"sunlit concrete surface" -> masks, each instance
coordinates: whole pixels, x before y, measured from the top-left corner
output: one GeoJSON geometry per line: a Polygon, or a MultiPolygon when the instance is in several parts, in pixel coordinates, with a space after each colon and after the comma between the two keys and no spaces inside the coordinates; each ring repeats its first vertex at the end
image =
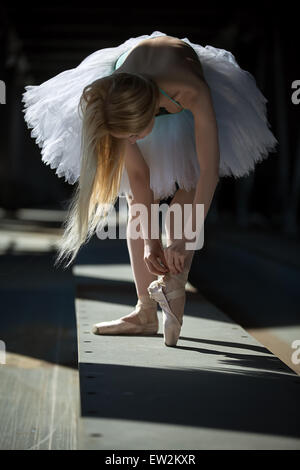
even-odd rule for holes
{"type": "Polygon", "coordinates": [[[279,327],[257,328],[248,328],[247,331],[254,337],[268,348],[272,352],[276,355],[286,364],[300,376],[300,326],[294,326],[285,327],[281,326],[279,327]],[[299,346],[295,347],[295,342],[299,346]]]}
{"type": "MultiPolygon", "coordinates": [[[[0,449],[5,450],[54,450],[77,449],[78,397],[78,375],[73,369],[32,357],[8,352],[6,358],[6,365],[0,366],[1,384],[1,402],[0,406],[1,426],[0,449]]],[[[31,340],[35,336],[31,335],[31,340]]]]}
{"type": "Polygon", "coordinates": [[[67,211],[59,210],[49,210],[29,208],[21,208],[15,211],[15,217],[21,220],[28,220],[33,221],[35,220],[40,222],[43,221],[51,222],[52,221],[57,221],[62,222],[65,218],[67,214],[67,211]]]}
{"type": "Polygon", "coordinates": [[[49,233],[45,233],[22,231],[17,231],[8,230],[0,232],[0,254],[4,254],[8,251],[16,253],[15,254],[27,252],[45,252],[52,251],[56,247],[56,243],[60,236],[56,233],[53,234],[49,233]]]}
{"type": "Polygon", "coordinates": [[[77,448],[77,435],[79,400],[79,387],[77,363],[77,348],[72,271],[55,270],[53,266],[55,252],[54,247],[61,234],[60,230],[48,220],[49,226],[39,219],[33,221],[31,216],[28,220],[1,220],[0,243],[0,296],[1,300],[0,339],[6,345],[5,364],[0,364],[0,450],[72,450],[77,448]]]}
{"type": "MultiPolygon", "coordinates": [[[[162,319],[159,311],[160,327],[157,336],[98,336],[91,333],[91,327],[96,322],[114,320],[131,312],[136,301],[136,297],[130,264],[98,264],[84,264],[85,255],[90,258],[88,247],[74,268],[76,288],[76,307],[81,397],[81,416],[79,428],[79,448],[90,449],[300,449],[298,399],[300,378],[261,344],[193,288],[187,292],[187,301],[182,332],[176,348],[168,348],[163,344],[162,319]]],[[[115,251],[122,250],[122,242],[106,241],[98,246],[98,258],[114,246],[115,251]]]]}
{"type": "Polygon", "coordinates": [[[83,434],[81,445],[81,449],[86,450],[105,449],[112,450],[145,449],[176,450],[180,451],[181,449],[192,450],[249,450],[292,450],[299,449],[299,440],[287,437],[264,434],[263,438],[256,433],[206,427],[196,429],[192,426],[169,425],[164,423],[159,423],[143,422],[139,420],[127,420],[125,423],[123,419],[101,419],[101,428],[106,431],[99,432],[99,421],[93,418],[86,418],[81,424],[83,428],[88,429],[89,434],[83,434]],[[115,440],[118,439],[118,444],[114,447],[115,440]]]}
{"type": "Polygon", "coordinates": [[[0,212],[0,254],[11,253],[15,254],[26,253],[38,253],[49,252],[55,250],[58,242],[62,234],[62,230],[60,226],[66,214],[64,211],[56,211],[32,209],[20,209],[14,212],[14,217],[9,217],[5,211],[0,212]]]}
{"type": "MultiPolygon", "coordinates": [[[[4,220],[0,233],[2,310],[6,313],[1,316],[1,338],[7,347],[6,364],[0,365],[0,449],[7,449],[192,449],[299,449],[299,376],[276,357],[278,346],[266,346],[266,332],[262,331],[262,341],[237,323],[203,294],[201,287],[205,285],[199,275],[197,286],[193,283],[187,283],[187,303],[181,337],[176,348],[168,348],[163,344],[161,312],[159,312],[160,328],[157,336],[101,337],[91,334],[92,323],[115,319],[132,311],[136,301],[136,294],[125,240],[100,240],[95,237],[80,252],[73,268],[66,271],[53,269],[55,246],[62,233],[58,226],[47,226],[27,214],[21,221],[4,220]],[[77,353],[79,357],[80,383],[78,376],[77,353]],[[76,307],[77,325],[74,317],[76,307]]],[[[287,341],[295,332],[294,325],[271,325],[287,341]]],[[[216,275],[224,275],[219,264],[214,273],[214,286],[219,285],[216,275]]],[[[119,224],[126,224],[126,213],[119,224]]]]}

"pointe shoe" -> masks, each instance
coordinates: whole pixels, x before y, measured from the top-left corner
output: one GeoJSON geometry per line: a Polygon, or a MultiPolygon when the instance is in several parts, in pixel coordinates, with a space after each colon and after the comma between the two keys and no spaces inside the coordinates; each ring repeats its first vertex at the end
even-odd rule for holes
{"type": "MultiPolygon", "coordinates": [[[[188,271],[184,270],[181,274],[176,276],[181,283],[181,287],[178,288],[165,293],[163,287],[167,288],[166,281],[163,276],[159,279],[152,282],[147,288],[149,293],[150,297],[158,302],[163,312],[163,327],[164,341],[166,346],[176,346],[177,342],[178,341],[183,323],[183,321],[180,322],[171,309],[168,301],[174,299],[185,296],[185,285],[187,281],[188,271]]],[[[169,277],[172,277],[172,274],[168,274],[169,277]]]]}
{"type": "Polygon", "coordinates": [[[148,335],[157,334],[159,327],[158,316],[154,322],[148,322],[145,310],[153,309],[156,307],[156,303],[152,299],[145,295],[146,296],[139,296],[135,310],[130,314],[117,320],[101,322],[93,325],[92,332],[97,335],[134,335],[139,334],[148,335]],[[137,313],[139,314],[140,324],[135,323],[132,318],[137,313]]]}

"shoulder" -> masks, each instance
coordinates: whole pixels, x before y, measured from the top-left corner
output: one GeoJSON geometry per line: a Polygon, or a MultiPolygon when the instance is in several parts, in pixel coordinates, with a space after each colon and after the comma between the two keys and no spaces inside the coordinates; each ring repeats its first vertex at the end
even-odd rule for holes
{"type": "Polygon", "coordinates": [[[209,89],[203,73],[202,65],[196,52],[192,47],[182,40],[168,36],[152,38],[141,41],[133,50],[124,63],[123,68],[129,71],[138,71],[149,75],[171,96],[181,104],[185,109],[191,109],[205,95],[209,94],[209,89]]]}
{"type": "Polygon", "coordinates": [[[135,64],[136,66],[148,68],[155,74],[161,75],[171,73],[169,72],[180,74],[192,73],[201,77],[203,77],[203,71],[201,63],[195,50],[188,44],[184,41],[174,37],[168,36],[161,36],[163,37],[150,38],[142,41],[135,47],[130,56],[135,64]]]}
{"type": "Polygon", "coordinates": [[[192,76],[196,79],[197,77],[204,80],[203,68],[200,60],[196,52],[190,45],[185,42],[181,40],[176,40],[170,44],[170,48],[166,48],[166,58],[168,61],[169,70],[174,74],[174,73],[179,76],[183,76],[187,75],[192,76]]]}
{"type": "Polygon", "coordinates": [[[168,74],[163,77],[159,82],[161,83],[164,90],[170,93],[173,98],[180,103],[183,108],[188,109],[192,111],[196,109],[199,113],[199,104],[206,102],[211,99],[211,94],[209,86],[205,78],[202,74],[188,66],[184,66],[176,61],[168,69],[168,74]]]}
{"type": "Polygon", "coordinates": [[[210,126],[216,127],[216,115],[212,95],[209,86],[205,80],[191,79],[177,84],[179,90],[178,97],[181,100],[180,103],[184,108],[191,111],[195,120],[195,124],[202,126],[205,129],[209,130],[210,126]]]}
{"type": "Polygon", "coordinates": [[[176,84],[178,91],[177,97],[182,107],[198,114],[202,110],[204,113],[207,108],[207,104],[208,105],[212,106],[212,99],[210,89],[207,83],[204,79],[197,77],[191,75],[180,81],[178,80],[176,84]]]}
{"type": "Polygon", "coordinates": [[[183,41],[175,39],[164,45],[162,43],[156,50],[156,58],[153,62],[160,63],[161,66],[156,78],[162,83],[171,91],[175,92],[178,100],[185,108],[188,103],[193,102],[195,98],[200,97],[209,92],[209,88],[204,75],[202,65],[196,52],[193,48],[183,41]],[[158,55],[163,59],[159,61],[158,55]]]}

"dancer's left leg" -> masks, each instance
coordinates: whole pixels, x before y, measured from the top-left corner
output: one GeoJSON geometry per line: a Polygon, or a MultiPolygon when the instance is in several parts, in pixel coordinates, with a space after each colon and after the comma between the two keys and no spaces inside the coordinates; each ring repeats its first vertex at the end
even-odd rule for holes
{"type": "MultiPolygon", "coordinates": [[[[181,210],[176,214],[181,214],[181,220],[178,220],[178,215],[175,219],[174,215],[170,219],[170,224],[166,224],[165,227],[167,242],[167,247],[171,245],[176,240],[173,235],[176,235],[175,224],[176,222],[176,228],[181,222],[181,233],[184,234],[184,204],[192,204],[194,199],[195,192],[195,188],[190,191],[186,191],[182,189],[177,190],[170,204],[168,211],[170,211],[175,204],[179,204],[181,210]]],[[[171,272],[164,275],[163,279],[166,286],[163,290],[167,293],[184,287],[187,281],[195,250],[188,250],[188,253],[185,259],[183,271],[179,273],[171,272]]],[[[185,295],[169,300],[169,304],[172,311],[181,323],[183,317],[186,297],[185,295]]]]}

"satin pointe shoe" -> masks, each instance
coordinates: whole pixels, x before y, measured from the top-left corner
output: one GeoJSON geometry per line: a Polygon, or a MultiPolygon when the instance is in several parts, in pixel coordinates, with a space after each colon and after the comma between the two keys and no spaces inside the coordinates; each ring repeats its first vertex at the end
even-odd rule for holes
{"type": "Polygon", "coordinates": [[[157,315],[157,303],[146,295],[144,296],[139,296],[136,306],[134,311],[128,315],[116,320],[101,322],[93,325],[92,332],[97,335],[138,335],[136,334],[150,335],[157,334],[159,327],[159,323],[157,315]],[[156,317],[154,321],[149,322],[149,318],[153,319],[153,317],[156,317]],[[139,324],[137,324],[137,317],[139,320],[139,324]]]}
{"type": "Polygon", "coordinates": [[[176,346],[177,342],[179,338],[183,322],[178,319],[171,309],[169,302],[170,300],[182,297],[186,297],[185,289],[185,285],[187,281],[188,273],[186,270],[176,275],[173,275],[169,273],[152,282],[147,288],[149,293],[150,297],[158,302],[162,310],[163,316],[163,327],[164,341],[166,346],[176,346]],[[176,281],[180,286],[179,288],[168,291],[168,280],[173,277],[176,277],[176,281]]]}

